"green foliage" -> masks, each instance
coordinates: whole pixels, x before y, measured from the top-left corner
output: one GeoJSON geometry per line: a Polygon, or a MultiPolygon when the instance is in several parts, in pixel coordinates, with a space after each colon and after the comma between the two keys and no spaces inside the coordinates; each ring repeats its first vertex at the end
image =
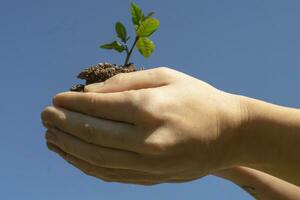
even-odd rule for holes
{"type": "Polygon", "coordinates": [[[117,51],[118,52],[123,52],[125,49],[125,47],[117,41],[113,41],[113,42],[106,44],[100,46],[100,48],[107,49],[112,49],[117,51]]]}
{"type": "Polygon", "coordinates": [[[155,47],[154,43],[147,37],[140,37],[138,40],[136,45],[140,53],[146,58],[150,57],[150,56],[152,53],[155,47]]]}
{"type": "Polygon", "coordinates": [[[126,43],[128,39],[127,36],[127,32],[125,27],[121,22],[117,22],[115,26],[115,28],[117,35],[121,40],[122,42],[126,43]]]}
{"type": "Polygon", "coordinates": [[[144,15],[141,9],[135,4],[131,2],[130,11],[136,35],[133,44],[129,50],[127,43],[130,38],[127,35],[127,31],[125,27],[120,21],[115,24],[115,32],[116,30],[118,40],[116,40],[110,43],[99,46],[101,48],[114,50],[121,53],[121,52],[125,51],[127,55],[126,54],[126,59],[124,65],[127,65],[132,52],[135,46],[136,46],[140,53],[146,58],[150,57],[150,56],[154,50],[155,46],[153,42],[148,38],[159,28],[160,24],[158,19],[152,17],[154,14],[154,12],[151,12],[146,15],[144,15]]]}
{"type": "Polygon", "coordinates": [[[132,21],[134,25],[139,26],[140,22],[143,19],[143,15],[142,11],[136,4],[132,3],[131,2],[131,7],[130,9],[132,17],[132,21]]]}
{"type": "Polygon", "coordinates": [[[142,37],[148,37],[157,30],[160,24],[159,20],[158,20],[154,18],[145,18],[147,19],[143,20],[136,31],[137,36],[142,37]]]}
{"type": "Polygon", "coordinates": [[[151,12],[147,14],[144,18],[145,19],[152,17],[155,13],[153,12],[151,12]]]}

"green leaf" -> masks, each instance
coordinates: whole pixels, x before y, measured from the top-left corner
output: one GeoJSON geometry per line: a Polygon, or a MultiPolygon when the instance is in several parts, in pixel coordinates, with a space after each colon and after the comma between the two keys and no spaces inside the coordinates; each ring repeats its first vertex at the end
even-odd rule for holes
{"type": "Polygon", "coordinates": [[[123,52],[125,49],[125,47],[118,42],[117,41],[113,41],[113,42],[106,44],[100,46],[100,48],[108,49],[112,49],[118,52],[123,52]]]}
{"type": "Polygon", "coordinates": [[[111,43],[100,45],[100,48],[107,49],[113,49],[113,42],[111,43]]]}
{"type": "Polygon", "coordinates": [[[113,49],[118,52],[123,52],[125,50],[124,46],[119,43],[120,42],[114,41],[113,44],[113,49]]]}
{"type": "Polygon", "coordinates": [[[115,25],[115,28],[117,35],[122,41],[123,42],[125,43],[127,40],[126,41],[127,37],[127,32],[125,27],[121,22],[117,22],[115,25]]]}
{"type": "Polygon", "coordinates": [[[145,17],[144,15],[143,19],[144,20],[151,17],[156,13],[153,12],[148,13],[145,17]]]}
{"type": "Polygon", "coordinates": [[[140,53],[146,58],[150,57],[150,56],[154,50],[155,46],[154,44],[149,38],[145,37],[140,37],[142,38],[139,38],[136,45],[140,53]]]}
{"type": "Polygon", "coordinates": [[[134,25],[139,25],[141,20],[143,16],[142,10],[135,4],[132,1],[131,6],[131,8],[130,9],[132,17],[132,21],[134,25]]]}
{"type": "Polygon", "coordinates": [[[136,31],[137,36],[142,37],[147,37],[154,33],[159,27],[160,23],[158,19],[154,18],[148,18],[143,21],[142,22],[136,31]]]}

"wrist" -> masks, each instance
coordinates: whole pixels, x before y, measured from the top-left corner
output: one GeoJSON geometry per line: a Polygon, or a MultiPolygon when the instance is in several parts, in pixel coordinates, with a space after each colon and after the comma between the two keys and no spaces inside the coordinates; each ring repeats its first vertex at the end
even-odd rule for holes
{"type": "Polygon", "coordinates": [[[242,133],[245,127],[248,123],[248,119],[249,117],[247,105],[245,101],[244,97],[237,95],[226,93],[224,93],[231,102],[235,103],[231,104],[226,103],[221,112],[220,117],[219,123],[221,139],[219,143],[218,153],[219,161],[219,166],[218,170],[223,169],[230,168],[234,166],[240,165],[240,158],[242,154],[242,145],[241,141],[243,140],[242,133]]]}
{"type": "Polygon", "coordinates": [[[245,117],[238,131],[237,136],[235,147],[235,152],[233,160],[234,165],[241,165],[251,167],[258,169],[266,168],[268,164],[265,160],[274,159],[273,151],[267,148],[275,148],[270,146],[270,136],[271,132],[267,128],[273,124],[272,119],[275,115],[270,113],[274,111],[274,105],[255,99],[242,96],[240,96],[241,107],[244,109],[245,117]]]}
{"type": "Polygon", "coordinates": [[[266,113],[270,112],[270,107],[271,105],[261,101],[243,96],[237,95],[231,95],[237,99],[238,111],[239,109],[238,115],[228,115],[224,117],[225,125],[226,126],[222,125],[222,135],[224,134],[222,145],[223,158],[222,159],[222,168],[230,168],[237,165],[243,166],[254,167],[254,165],[263,165],[264,156],[262,152],[264,152],[263,148],[267,143],[266,134],[264,134],[263,127],[268,126],[265,119],[267,115],[266,113]],[[233,127],[232,125],[232,121],[237,121],[233,127]],[[232,120],[237,118],[233,116],[237,116],[238,120],[232,120]]]}
{"type": "Polygon", "coordinates": [[[246,113],[246,116],[237,135],[237,140],[234,158],[232,162],[236,165],[242,165],[264,171],[276,176],[292,180],[290,171],[294,171],[293,167],[298,167],[300,157],[298,153],[300,150],[299,146],[300,138],[300,110],[276,105],[262,101],[246,97],[240,96],[241,104],[246,113]]]}

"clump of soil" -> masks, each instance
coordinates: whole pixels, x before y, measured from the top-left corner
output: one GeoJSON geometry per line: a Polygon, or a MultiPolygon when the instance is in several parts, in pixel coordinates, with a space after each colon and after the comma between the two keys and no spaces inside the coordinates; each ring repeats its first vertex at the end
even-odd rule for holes
{"type": "Polygon", "coordinates": [[[70,92],[71,91],[83,92],[84,90],[85,85],[87,85],[95,83],[102,82],[120,73],[127,73],[137,71],[136,67],[133,63],[129,63],[129,64],[125,66],[108,63],[99,63],[97,64],[89,67],[80,72],[77,78],[85,80],[85,84],[78,84],[74,85],[70,88],[70,92]]]}

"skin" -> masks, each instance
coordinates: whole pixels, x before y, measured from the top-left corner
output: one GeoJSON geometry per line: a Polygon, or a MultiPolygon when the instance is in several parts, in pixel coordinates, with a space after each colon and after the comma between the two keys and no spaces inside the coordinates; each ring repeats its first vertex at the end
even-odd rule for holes
{"type": "Polygon", "coordinates": [[[85,93],[69,92],[60,93],[54,97],[53,102],[54,106],[47,107],[42,113],[42,120],[47,129],[46,137],[49,148],[58,153],[65,159],[87,174],[98,177],[104,180],[148,185],[166,182],[183,182],[196,179],[211,173],[236,166],[244,166],[263,171],[296,184],[300,184],[300,177],[298,171],[300,164],[300,117],[300,110],[278,106],[261,101],[221,91],[202,81],[177,71],[167,68],[158,68],[125,74],[120,74],[109,79],[102,84],[95,84],[87,87],[85,93]]]}
{"type": "Polygon", "coordinates": [[[227,169],[222,170],[212,173],[215,175],[225,179],[229,180],[238,185],[242,188],[247,192],[258,200],[300,200],[300,188],[297,186],[270,175],[257,170],[245,167],[237,166],[239,167],[234,167],[227,169]]]}
{"type": "Polygon", "coordinates": [[[247,123],[244,124],[242,129],[239,134],[241,139],[236,145],[236,163],[241,166],[244,166],[259,170],[280,178],[299,186],[300,184],[300,177],[299,173],[300,161],[300,110],[276,105],[268,103],[258,100],[245,97],[241,97],[243,104],[247,105],[248,115],[247,123]]]}

